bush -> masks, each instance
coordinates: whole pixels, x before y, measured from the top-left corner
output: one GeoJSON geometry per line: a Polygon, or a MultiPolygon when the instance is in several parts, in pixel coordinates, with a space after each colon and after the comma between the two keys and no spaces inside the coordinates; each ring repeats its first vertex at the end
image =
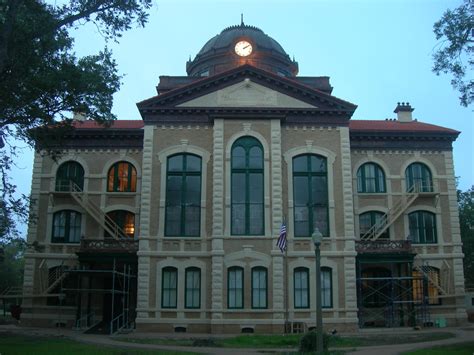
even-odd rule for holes
{"type": "MultiPolygon", "coordinates": [[[[299,348],[299,352],[313,352],[317,350],[317,334],[315,331],[311,331],[307,333],[301,338],[299,348]]],[[[329,340],[330,336],[327,334],[323,333],[323,348],[325,352],[328,348],[329,340]]]]}
{"type": "Polygon", "coordinates": [[[195,338],[191,340],[193,341],[192,346],[197,347],[212,347],[216,346],[215,342],[213,338],[195,338]]]}

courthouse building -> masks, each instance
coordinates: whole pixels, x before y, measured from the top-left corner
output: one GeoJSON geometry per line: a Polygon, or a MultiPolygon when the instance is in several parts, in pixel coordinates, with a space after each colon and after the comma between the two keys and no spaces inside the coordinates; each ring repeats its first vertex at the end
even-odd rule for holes
{"type": "Polygon", "coordinates": [[[301,332],[316,326],[316,291],[321,293],[325,328],[344,330],[372,327],[431,326],[462,323],[465,319],[463,264],[453,165],[452,144],[460,132],[430,124],[428,116],[419,121],[412,117],[413,108],[407,103],[394,103],[394,119],[352,120],[356,105],[333,95],[329,77],[298,77],[298,65],[275,40],[256,27],[241,24],[227,28],[207,42],[195,57],[186,63],[187,76],[160,76],[156,95],[137,104],[142,120],[118,120],[106,128],[77,114],[73,130],[59,144],[63,153],[57,161],[39,151],[35,155],[32,182],[33,213],[38,220],[29,226],[24,283],[22,323],[34,325],[74,327],[99,332],[115,332],[125,328],[159,332],[262,333],[301,332]],[[315,230],[323,235],[321,247],[321,288],[316,290],[314,245],[310,239],[315,230]],[[283,222],[287,230],[287,249],[283,253],[276,244],[283,222]]]}

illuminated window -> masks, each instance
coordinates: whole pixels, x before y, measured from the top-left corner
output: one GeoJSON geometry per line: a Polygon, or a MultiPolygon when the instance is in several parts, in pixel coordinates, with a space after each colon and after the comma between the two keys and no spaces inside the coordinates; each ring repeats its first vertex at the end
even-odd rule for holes
{"type": "Polygon", "coordinates": [[[136,192],[137,177],[137,173],[135,167],[131,163],[125,162],[118,162],[113,165],[110,169],[108,175],[108,192],[136,192]]]}
{"type": "MultiPolygon", "coordinates": [[[[135,232],[135,215],[129,211],[121,210],[116,210],[111,212],[107,213],[107,216],[113,220],[123,231],[129,238],[134,238],[135,232]]],[[[105,233],[105,237],[111,237],[106,231],[105,233]]]]}
{"type": "Polygon", "coordinates": [[[71,191],[71,182],[75,184],[81,190],[83,190],[84,182],[84,170],[82,166],[76,162],[70,161],[62,164],[58,169],[56,175],[56,191],[71,191]]]}
{"type": "Polygon", "coordinates": [[[294,233],[296,237],[310,237],[316,227],[325,237],[329,237],[328,196],[327,167],[326,158],[319,155],[307,155],[301,155],[293,158],[293,179],[294,201],[294,233]]]}
{"type": "Polygon", "coordinates": [[[381,193],[386,192],[385,185],[385,176],[383,171],[381,167],[374,163],[366,163],[359,168],[357,172],[357,186],[358,192],[363,193],[381,193]]]}

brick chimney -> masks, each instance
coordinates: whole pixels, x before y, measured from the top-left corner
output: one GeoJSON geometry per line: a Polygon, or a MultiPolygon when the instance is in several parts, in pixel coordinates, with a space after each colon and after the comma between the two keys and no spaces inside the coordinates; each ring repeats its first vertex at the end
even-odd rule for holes
{"type": "Polygon", "coordinates": [[[410,105],[408,102],[401,102],[403,103],[398,102],[396,107],[394,111],[397,115],[397,118],[399,122],[410,122],[413,120],[412,117],[412,113],[414,110],[410,105]]]}

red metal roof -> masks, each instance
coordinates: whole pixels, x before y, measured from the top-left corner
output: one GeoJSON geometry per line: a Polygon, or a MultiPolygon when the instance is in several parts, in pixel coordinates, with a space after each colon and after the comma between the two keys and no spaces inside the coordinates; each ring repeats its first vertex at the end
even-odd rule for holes
{"type": "Polygon", "coordinates": [[[350,131],[359,132],[400,132],[407,133],[405,132],[422,133],[440,133],[459,134],[460,132],[452,129],[416,121],[406,122],[400,122],[396,120],[350,120],[349,125],[350,131]]]}

